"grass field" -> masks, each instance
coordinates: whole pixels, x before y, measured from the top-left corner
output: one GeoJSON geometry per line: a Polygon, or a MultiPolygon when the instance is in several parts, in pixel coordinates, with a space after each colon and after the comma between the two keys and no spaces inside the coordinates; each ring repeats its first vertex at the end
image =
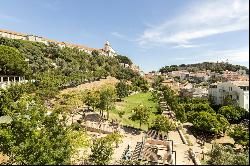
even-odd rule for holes
{"type": "MultiPolygon", "coordinates": [[[[158,104],[153,101],[152,98],[151,92],[147,92],[149,93],[140,93],[133,95],[127,97],[122,100],[124,101],[118,102],[115,105],[115,110],[114,108],[111,112],[110,110],[110,119],[117,119],[122,122],[120,123],[123,125],[131,126],[136,128],[140,128],[139,123],[139,121],[133,121],[129,119],[133,113],[132,111],[134,107],[135,107],[142,104],[143,105],[147,107],[151,110],[151,113],[149,119],[149,124],[151,124],[155,117],[155,114],[153,113],[157,112],[157,108],[158,104]],[[118,114],[118,111],[125,111],[125,114],[124,114],[121,119],[118,114]]],[[[148,129],[148,125],[146,124],[142,124],[141,128],[142,130],[146,130],[148,129]]]]}

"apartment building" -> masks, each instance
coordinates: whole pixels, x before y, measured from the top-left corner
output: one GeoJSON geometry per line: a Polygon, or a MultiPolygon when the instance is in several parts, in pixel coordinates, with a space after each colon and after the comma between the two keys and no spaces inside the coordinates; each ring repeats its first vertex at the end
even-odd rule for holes
{"type": "Polygon", "coordinates": [[[208,93],[212,98],[215,103],[215,104],[219,105],[225,103],[225,99],[228,97],[230,97],[236,104],[245,109],[248,111],[249,111],[249,82],[247,81],[229,81],[227,82],[222,82],[211,84],[209,87],[208,93]]]}

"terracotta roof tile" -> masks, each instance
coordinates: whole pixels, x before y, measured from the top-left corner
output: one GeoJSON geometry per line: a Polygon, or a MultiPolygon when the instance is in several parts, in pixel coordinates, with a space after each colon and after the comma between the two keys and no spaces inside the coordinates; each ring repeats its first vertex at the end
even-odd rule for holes
{"type": "Polygon", "coordinates": [[[237,86],[249,86],[249,81],[231,81],[231,83],[237,86]]]}
{"type": "MultiPolygon", "coordinates": [[[[43,37],[41,38],[45,41],[54,43],[59,44],[64,44],[69,47],[75,47],[81,49],[89,50],[90,51],[97,50],[102,51],[102,49],[90,48],[84,45],[70,43],[58,41],[50,39],[44,38],[43,37]]],[[[10,31],[8,30],[0,29],[0,32],[3,32],[15,35],[23,36],[25,37],[29,35],[17,32],[10,31]]]]}

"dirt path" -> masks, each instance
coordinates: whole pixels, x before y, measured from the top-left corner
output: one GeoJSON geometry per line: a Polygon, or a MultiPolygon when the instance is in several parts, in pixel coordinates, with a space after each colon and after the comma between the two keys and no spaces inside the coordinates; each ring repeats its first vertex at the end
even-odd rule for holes
{"type": "Polygon", "coordinates": [[[60,92],[62,94],[68,93],[74,91],[89,90],[93,89],[97,89],[101,87],[102,86],[110,84],[108,85],[114,85],[119,81],[116,78],[108,76],[106,79],[101,79],[100,81],[96,81],[89,83],[82,84],[77,86],[78,87],[69,88],[65,89],[60,92]]]}
{"type": "Polygon", "coordinates": [[[179,134],[177,130],[173,131],[171,131],[168,133],[169,139],[174,141],[174,145],[175,143],[178,144],[183,144],[183,141],[181,139],[179,134]]]}
{"type": "Polygon", "coordinates": [[[194,164],[190,157],[189,158],[188,149],[191,148],[187,145],[183,144],[176,144],[178,143],[174,144],[174,148],[173,148],[176,152],[176,165],[194,165],[194,164]]]}

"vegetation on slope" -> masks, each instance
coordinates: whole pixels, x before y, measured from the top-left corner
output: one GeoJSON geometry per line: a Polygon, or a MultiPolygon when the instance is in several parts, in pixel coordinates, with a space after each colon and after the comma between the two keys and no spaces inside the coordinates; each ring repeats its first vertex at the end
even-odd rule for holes
{"type": "Polygon", "coordinates": [[[111,57],[105,56],[94,56],[74,48],[67,48],[69,47],[61,48],[54,44],[45,45],[44,43],[11,39],[0,37],[0,57],[5,57],[0,59],[0,75],[12,75],[14,74],[27,76],[31,79],[35,80],[35,88],[41,96],[48,97],[54,97],[58,90],[67,87],[72,87],[87,82],[97,80],[111,76],[121,79],[130,80],[135,77],[140,77],[137,73],[133,72],[130,68],[126,68],[120,65],[120,63],[132,63],[130,59],[124,56],[111,57]]]}
{"type": "Polygon", "coordinates": [[[231,71],[236,71],[241,69],[246,71],[247,75],[249,73],[249,69],[247,67],[239,65],[235,65],[227,63],[219,62],[220,63],[208,62],[202,62],[204,63],[189,64],[173,65],[162,67],[159,71],[163,73],[167,73],[167,72],[183,70],[194,71],[192,72],[200,70],[204,71],[205,70],[209,70],[213,71],[218,72],[218,73],[226,70],[231,71]]]}

